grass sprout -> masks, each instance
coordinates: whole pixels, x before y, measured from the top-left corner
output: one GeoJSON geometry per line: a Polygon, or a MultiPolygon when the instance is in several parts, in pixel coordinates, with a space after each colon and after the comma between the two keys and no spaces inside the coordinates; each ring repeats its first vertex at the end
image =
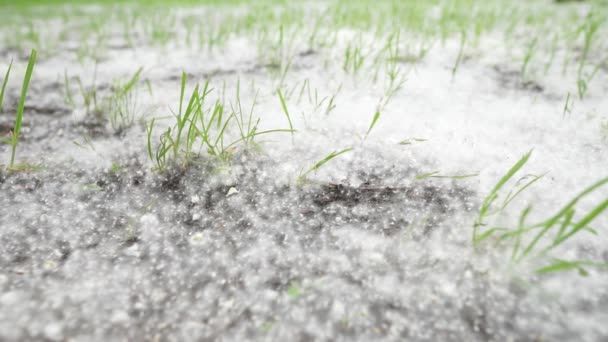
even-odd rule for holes
{"type": "Polygon", "coordinates": [[[455,77],[455,75],[462,61],[463,56],[464,54],[464,50],[467,39],[467,35],[465,30],[463,29],[461,32],[461,36],[458,55],[453,67],[452,68],[452,77],[455,77]]]}
{"type": "Polygon", "coordinates": [[[6,88],[8,83],[8,79],[9,79],[13,61],[11,60],[9,67],[8,67],[3,80],[2,86],[0,89],[0,115],[3,111],[3,101],[6,88]]]}
{"type": "MultiPolygon", "coordinates": [[[[385,88],[384,101],[380,100],[379,110],[383,110],[388,104],[394,95],[402,89],[407,79],[407,72],[400,67],[400,64],[403,58],[400,53],[399,47],[400,39],[400,31],[398,30],[389,36],[387,42],[382,50],[381,54],[387,54],[385,68],[385,73],[388,80],[388,83],[385,88]]],[[[379,56],[374,60],[379,63],[379,56]]]]}
{"type": "MultiPolygon", "coordinates": [[[[98,105],[97,97],[98,98],[96,81],[97,71],[97,63],[95,67],[92,80],[90,86],[85,86],[80,76],[76,76],[75,78],[78,88],[78,92],[80,95],[81,102],[85,109],[85,114],[88,116],[92,116],[100,120],[103,112],[101,106],[98,105]]],[[[68,105],[74,108],[78,105],[71,89],[70,79],[68,76],[67,71],[64,71],[64,102],[68,105]]]]}
{"type": "Polygon", "coordinates": [[[595,38],[600,27],[604,21],[603,17],[594,16],[591,11],[587,17],[585,22],[581,25],[577,31],[583,34],[583,45],[581,55],[579,60],[577,84],[579,97],[581,99],[583,98],[588,89],[588,85],[591,81],[599,68],[604,62],[600,63],[589,75],[585,75],[584,70],[595,38]]]}
{"type": "Polygon", "coordinates": [[[11,145],[11,154],[8,169],[18,171],[20,168],[15,166],[15,159],[17,146],[18,146],[24,111],[26,97],[37,56],[37,52],[34,48],[31,52],[22,87],[21,94],[16,114],[14,126],[12,130],[10,140],[6,141],[11,145]]]}
{"type": "MultiPolygon", "coordinates": [[[[84,106],[86,115],[93,118],[97,124],[102,124],[109,121],[112,128],[117,134],[122,132],[133,125],[139,109],[137,101],[137,92],[141,85],[141,75],[144,68],[139,68],[128,80],[115,79],[110,87],[110,91],[103,94],[99,94],[96,82],[97,67],[96,65],[90,86],[85,86],[82,80],[78,75],[75,79],[77,83],[81,101],[78,104],[74,96],[67,72],[64,73],[64,102],[71,107],[74,108],[81,104],[84,106]]],[[[146,79],[145,84],[150,94],[152,93],[151,84],[146,79]]]]}
{"type": "MultiPolygon", "coordinates": [[[[356,43],[350,42],[344,52],[344,57],[343,68],[345,72],[350,73],[357,75],[361,69],[367,57],[367,56],[363,54],[361,45],[363,44],[360,41],[356,43]]],[[[362,37],[358,36],[359,40],[362,37]]]]}
{"type": "MultiPolygon", "coordinates": [[[[134,92],[139,81],[143,68],[140,67],[137,71],[127,82],[123,83],[119,81],[116,82],[111,93],[106,100],[111,125],[115,132],[120,132],[133,125],[137,111],[137,104],[135,101],[136,95],[134,92]]],[[[152,92],[148,82],[148,89],[152,92]]]]}
{"type": "Polygon", "coordinates": [[[363,140],[366,140],[369,135],[379,119],[381,115],[380,111],[378,110],[377,110],[374,115],[367,131],[365,135],[363,140]]]}
{"type": "Polygon", "coordinates": [[[470,178],[479,176],[478,172],[474,174],[454,175],[444,175],[440,174],[440,171],[435,171],[433,172],[420,174],[415,176],[415,180],[420,180],[432,178],[445,179],[451,179],[456,180],[470,178]]]}
{"type": "Polygon", "coordinates": [[[536,36],[527,46],[524,56],[523,63],[521,69],[521,78],[522,82],[526,82],[526,71],[527,73],[529,63],[534,55],[537,45],[538,39],[536,36]]]}
{"type": "Polygon", "coordinates": [[[400,145],[410,145],[417,142],[423,142],[427,141],[427,139],[419,138],[411,138],[403,140],[398,143],[400,145]]]}
{"type": "Polygon", "coordinates": [[[75,107],[76,106],[72,92],[70,88],[70,82],[68,77],[67,70],[64,70],[64,103],[69,106],[71,107],[75,107]]]}
{"type": "Polygon", "coordinates": [[[536,272],[540,274],[544,274],[574,270],[578,271],[579,274],[583,276],[587,276],[588,272],[584,267],[592,267],[602,269],[608,269],[608,263],[600,263],[582,260],[571,261],[559,259],[554,259],[551,265],[536,269],[536,272]]]}
{"type": "Polygon", "coordinates": [[[565,118],[566,114],[566,113],[571,114],[573,109],[574,102],[572,98],[571,100],[571,96],[569,92],[568,92],[566,100],[563,111],[563,116],[561,117],[565,118]]]}
{"type": "Polygon", "coordinates": [[[350,151],[354,149],[350,147],[341,150],[333,151],[325,157],[316,163],[309,169],[305,172],[300,174],[298,178],[298,183],[301,184],[308,182],[308,176],[319,169],[327,163],[337,157],[350,151]]]}
{"type": "Polygon", "coordinates": [[[93,151],[95,151],[94,145],[93,145],[91,137],[85,135],[85,136],[82,137],[82,142],[80,142],[76,140],[73,141],[73,144],[83,149],[89,149],[93,151]]]}
{"type": "Polygon", "coordinates": [[[155,170],[164,171],[170,163],[175,164],[183,168],[187,167],[191,162],[201,156],[201,152],[194,149],[198,147],[221,163],[227,163],[239,144],[249,147],[260,148],[255,140],[257,136],[273,133],[295,133],[290,122],[290,129],[277,129],[260,131],[258,127],[261,120],[253,116],[256,99],[246,113],[243,109],[240,97],[240,82],[237,82],[236,101],[230,104],[230,115],[225,112],[227,108],[222,99],[212,100],[210,96],[214,90],[208,79],[202,87],[198,83],[194,88],[190,96],[186,95],[187,74],[182,72],[179,107],[178,113],[174,114],[175,124],[167,129],[161,134],[159,142],[155,147],[153,141],[153,133],[157,119],[152,119],[146,128],[148,157],[155,163],[155,170]],[[227,131],[236,129],[239,135],[236,139],[227,141],[227,131]]]}
{"type": "MultiPolygon", "coordinates": [[[[273,133],[278,133],[280,132],[293,134],[295,132],[292,128],[288,129],[277,129],[262,131],[258,130],[260,119],[253,116],[254,110],[257,101],[258,91],[255,95],[249,111],[248,115],[244,115],[245,113],[242,107],[240,93],[240,81],[237,81],[236,100],[236,104],[231,103],[232,117],[234,117],[241,138],[228,145],[229,149],[238,143],[242,143],[247,147],[254,147],[261,150],[260,146],[254,141],[258,136],[273,133]]],[[[290,126],[291,124],[291,120],[289,120],[290,126]]]]}
{"type": "Polygon", "coordinates": [[[289,128],[292,132],[292,137],[294,131],[293,124],[291,119],[290,114],[287,107],[285,99],[280,89],[277,92],[279,97],[284,114],[285,114],[289,124],[289,128]]]}
{"type": "Polygon", "coordinates": [[[187,78],[185,73],[182,73],[180,93],[179,112],[174,115],[176,123],[173,127],[169,127],[160,137],[160,142],[155,151],[153,153],[152,140],[152,134],[156,120],[154,118],[147,127],[148,146],[148,153],[151,160],[155,161],[157,170],[161,171],[165,170],[171,151],[173,156],[171,159],[175,162],[179,163],[178,158],[183,155],[184,159],[182,162],[185,167],[191,154],[192,142],[195,124],[192,118],[199,109],[201,104],[208,92],[203,92],[202,100],[199,91],[199,85],[196,85],[188,102],[184,109],[184,102],[187,78]],[[187,128],[189,141],[183,141],[184,132],[187,128]],[[185,150],[181,150],[185,143],[185,150]]]}
{"type": "Polygon", "coordinates": [[[293,63],[295,57],[295,53],[293,44],[294,40],[298,33],[296,29],[294,32],[287,32],[284,25],[280,23],[278,30],[278,36],[273,32],[266,29],[261,31],[258,38],[258,56],[262,59],[262,63],[273,77],[279,80],[278,86],[281,87],[284,83],[293,63]]]}

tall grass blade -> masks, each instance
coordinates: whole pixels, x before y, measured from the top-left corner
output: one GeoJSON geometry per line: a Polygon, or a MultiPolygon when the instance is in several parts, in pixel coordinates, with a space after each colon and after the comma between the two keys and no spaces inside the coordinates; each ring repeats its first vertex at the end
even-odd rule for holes
{"type": "Polygon", "coordinates": [[[11,157],[9,165],[9,169],[13,169],[16,150],[21,129],[26,97],[37,56],[37,52],[34,48],[31,53],[26,72],[22,88],[21,95],[18,106],[14,128],[12,134],[12,142],[11,157]]]}
{"type": "Polygon", "coordinates": [[[353,150],[354,149],[350,147],[339,151],[334,151],[327,155],[326,157],[319,161],[308,170],[299,177],[300,182],[301,181],[306,180],[307,175],[317,170],[330,161],[338,156],[353,150]]]}
{"type": "Polygon", "coordinates": [[[139,80],[141,74],[143,70],[143,67],[140,67],[137,71],[132,77],[125,85],[122,89],[123,93],[127,93],[136,85],[139,80]]]}
{"type": "Polygon", "coordinates": [[[430,178],[447,179],[451,179],[456,180],[470,178],[479,176],[479,174],[475,174],[453,175],[440,175],[438,170],[433,172],[416,175],[415,178],[417,180],[421,180],[430,178]]]}
{"type": "Polygon", "coordinates": [[[13,61],[11,60],[3,81],[2,87],[0,90],[0,115],[3,111],[3,100],[4,96],[11,70],[13,61]]]}
{"type": "Polygon", "coordinates": [[[277,92],[284,112],[287,118],[289,124],[289,128],[292,132],[292,137],[293,135],[293,124],[283,95],[280,89],[277,92]]]}
{"type": "Polygon", "coordinates": [[[148,126],[146,127],[147,131],[147,146],[149,158],[153,161],[154,159],[152,148],[152,134],[155,122],[155,118],[153,118],[148,126]]]}
{"type": "Polygon", "coordinates": [[[364,140],[367,139],[368,136],[376,124],[379,119],[381,114],[380,111],[376,111],[368,129],[368,130],[366,133],[364,140]]]}
{"type": "Polygon", "coordinates": [[[608,263],[599,263],[582,260],[578,261],[571,261],[556,259],[554,263],[550,265],[536,270],[537,273],[542,274],[552,273],[562,271],[574,270],[578,270],[579,273],[584,276],[588,275],[588,271],[581,267],[586,266],[600,268],[604,269],[608,269],[608,263]]]}

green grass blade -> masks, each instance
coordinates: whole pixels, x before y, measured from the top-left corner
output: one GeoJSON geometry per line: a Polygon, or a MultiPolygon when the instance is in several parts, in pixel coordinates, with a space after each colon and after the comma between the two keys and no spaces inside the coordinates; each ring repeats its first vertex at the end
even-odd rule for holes
{"type": "Polygon", "coordinates": [[[153,118],[150,123],[150,124],[147,128],[147,147],[150,160],[154,161],[154,158],[152,150],[152,144],[151,139],[152,141],[152,135],[153,129],[155,122],[155,118],[153,118]]]}
{"type": "Polygon", "coordinates": [[[286,103],[283,95],[280,89],[277,92],[284,112],[287,118],[289,125],[289,129],[293,131],[293,124],[290,115],[289,111],[288,111],[286,103]]]}
{"type": "Polygon", "coordinates": [[[499,181],[492,190],[491,193],[497,193],[514,175],[516,173],[526,164],[528,160],[531,155],[532,151],[530,151],[524,155],[499,181]]]}
{"type": "Polygon", "coordinates": [[[68,77],[67,70],[64,70],[64,82],[65,102],[66,104],[72,107],[75,107],[75,103],[73,97],[70,87],[70,82],[68,77]]]}
{"type": "Polygon", "coordinates": [[[429,178],[439,173],[439,171],[432,171],[434,172],[420,174],[416,175],[415,178],[416,180],[420,180],[429,178]]]}
{"type": "Polygon", "coordinates": [[[122,92],[126,94],[127,93],[135,86],[138,81],[143,70],[143,67],[140,67],[130,80],[126,83],[122,90],[122,92]]]}
{"type": "MultiPolygon", "coordinates": [[[[241,142],[245,139],[255,137],[266,134],[273,133],[293,133],[297,132],[297,131],[289,129],[271,129],[273,130],[259,131],[260,132],[255,131],[253,132],[248,136],[244,138],[240,138],[226,146],[225,149],[228,149],[241,142]]],[[[223,129],[222,132],[223,134],[223,129]]],[[[218,139],[219,141],[219,136],[218,139]]]]}
{"type": "Polygon", "coordinates": [[[182,72],[181,82],[180,95],[180,101],[179,108],[178,117],[181,117],[185,90],[186,84],[187,76],[185,72],[182,72]]]}
{"type": "Polygon", "coordinates": [[[554,242],[556,242],[559,238],[563,236],[564,233],[570,224],[571,224],[575,211],[574,209],[570,209],[564,216],[564,219],[561,225],[555,240],[554,242]]]}
{"type": "Polygon", "coordinates": [[[432,176],[432,178],[441,178],[452,179],[456,180],[470,178],[479,176],[479,174],[477,172],[476,174],[472,174],[456,175],[444,175],[432,176]]]}
{"type": "Polygon", "coordinates": [[[340,155],[348,152],[352,150],[352,148],[347,148],[339,151],[335,151],[331,153],[323,159],[314,165],[311,169],[312,171],[317,170],[325,164],[336,157],[340,155]]]}
{"type": "Polygon", "coordinates": [[[515,235],[515,242],[512,253],[511,258],[512,261],[516,260],[516,257],[520,247],[521,243],[521,232],[523,232],[525,228],[525,222],[533,207],[529,206],[522,212],[522,213],[519,219],[518,228],[515,235]]]}
{"type": "Polygon", "coordinates": [[[466,33],[463,29],[461,32],[460,48],[454,65],[452,68],[452,77],[454,78],[455,75],[461,63],[464,53],[464,49],[467,38],[466,33]]]}
{"type": "Polygon", "coordinates": [[[412,139],[407,139],[403,140],[398,143],[400,145],[410,145],[414,143],[415,142],[422,142],[427,141],[427,139],[417,138],[410,138],[412,139]]]}
{"type": "Polygon", "coordinates": [[[22,88],[21,95],[18,106],[15,123],[12,135],[12,146],[11,157],[9,165],[9,168],[13,168],[14,164],[15,155],[19,137],[20,131],[22,124],[23,114],[25,105],[25,101],[31,78],[36,60],[37,52],[34,48],[31,53],[26,72],[22,88]]]}
{"type": "Polygon", "coordinates": [[[557,261],[550,265],[536,270],[536,273],[543,274],[558,272],[563,271],[568,271],[574,269],[578,269],[580,265],[576,262],[561,260],[555,260],[557,261]]]}
{"type": "Polygon", "coordinates": [[[235,116],[233,112],[227,119],[221,129],[219,133],[213,146],[217,146],[218,144],[223,138],[229,123],[235,116]]]}
{"type": "Polygon", "coordinates": [[[302,175],[299,177],[303,179],[309,174],[317,170],[331,160],[342,154],[346,153],[354,149],[349,147],[339,151],[334,151],[318,162],[312,167],[302,175]]]}
{"type": "Polygon", "coordinates": [[[364,140],[366,139],[376,124],[381,115],[380,111],[376,111],[368,129],[368,130],[366,133],[364,140]]]}
{"type": "Polygon", "coordinates": [[[581,275],[587,275],[587,272],[581,266],[597,267],[596,268],[608,269],[608,263],[600,263],[583,260],[571,261],[563,260],[559,259],[555,259],[554,263],[550,265],[536,270],[536,273],[545,274],[563,271],[578,270],[581,275]]]}
{"type": "Polygon", "coordinates": [[[482,241],[488,238],[492,235],[497,232],[503,231],[507,231],[509,229],[501,227],[500,227],[496,227],[487,230],[483,233],[478,236],[477,239],[478,242],[482,241]]]}
{"type": "Polygon", "coordinates": [[[11,59],[11,61],[5,75],[3,82],[2,87],[0,90],[0,114],[2,113],[3,109],[3,100],[4,96],[11,70],[13,61],[11,59]]]}

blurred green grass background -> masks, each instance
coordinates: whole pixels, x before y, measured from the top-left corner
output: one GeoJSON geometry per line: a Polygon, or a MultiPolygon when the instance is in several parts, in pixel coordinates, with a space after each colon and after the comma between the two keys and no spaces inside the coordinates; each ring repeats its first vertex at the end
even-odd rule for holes
{"type": "Polygon", "coordinates": [[[184,5],[190,4],[194,5],[199,4],[224,5],[230,5],[246,3],[286,3],[288,0],[0,0],[0,6],[9,7],[24,7],[42,5],[40,6],[53,5],[68,5],[72,4],[77,5],[96,5],[132,4],[149,5],[171,5],[175,4],[184,5]]]}

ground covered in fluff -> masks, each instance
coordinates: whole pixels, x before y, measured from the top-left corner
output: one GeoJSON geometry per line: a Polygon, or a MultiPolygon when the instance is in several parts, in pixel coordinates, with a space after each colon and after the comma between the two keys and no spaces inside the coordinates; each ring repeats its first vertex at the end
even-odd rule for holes
{"type": "Polygon", "coordinates": [[[10,144],[0,144],[0,149],[0,300],[0,341],[38,340],[284,340],[539,341],[570,340],[599,341],[608,339],[608,210],[608,50],[605,2],[499,1],[308,1],[291,4],[268,0],[255,3],[159,5],[123,4],[3,7],[0,16],[0,76],[12,64],[0,116],[0,136],[8,139],[13,130],[25,71],[33,47],[39,53],[27,95],[15,166],[9,166],[10,144]],[[523,156],[530,156],[500,190],[487,216],[482,211],[497,182],[523,156]],[[541,225],[557,213],[556,224],[534,242],[541,225]],[[196,108],[181,135],[177,133],[190,103],[196,108]],[[579,199],[575,196],[594,184],[599,184],[579,199]],[[562,242],[563,233],[578,228],[576,232],[562,242]]]}

